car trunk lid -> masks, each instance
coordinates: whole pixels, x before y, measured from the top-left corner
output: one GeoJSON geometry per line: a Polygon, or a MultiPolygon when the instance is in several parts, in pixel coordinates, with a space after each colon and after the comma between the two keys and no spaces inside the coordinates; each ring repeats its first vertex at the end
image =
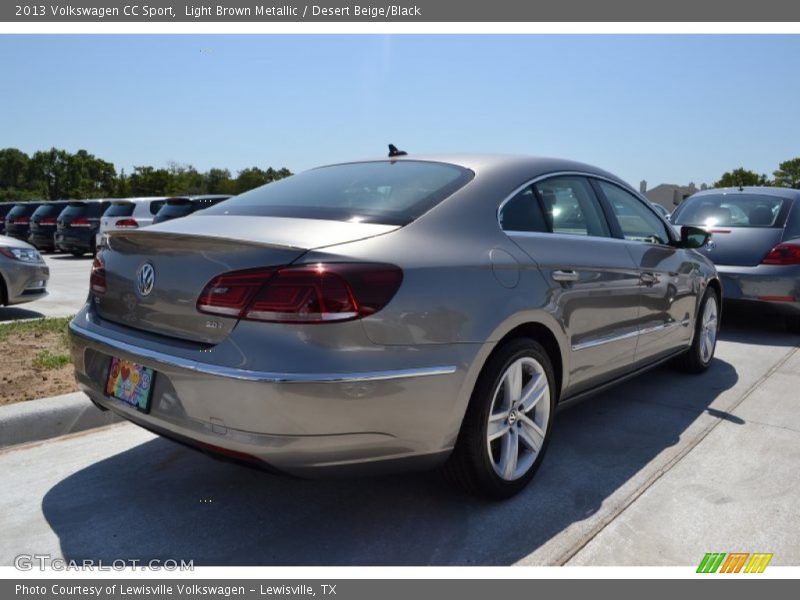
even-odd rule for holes
{"type": "Polygon", "coordinates": [[[100,254],[105,266],[106,292],[95,296],[95,307],[101,317],[127,326],[181,339],[212,344],[220,342],[231,332],[237,323],[237,319],[198,313],[197,301],[204,287],[216,276],[227,272],[245,269],[283,266],[292,263],[312,248],[362,239],[394,230],[396,226],[268,217],[214,217],[193,216],[152,226],[142,230],[116,231],[109,232],[108,247],[100,254]],[[145,264],[152,268],[152,273],[146,273],[145,264]],[[152,274],[152,287],[146,281],[152,274]]]}
{"type": "Polygon", "coordinates": [[[712,233],[712,240],[700,250],[715,264],[733,266],[754,266],[760,264],[769,251],[783,239],[783,227],[715,227],[706,229],[712,233]]]}

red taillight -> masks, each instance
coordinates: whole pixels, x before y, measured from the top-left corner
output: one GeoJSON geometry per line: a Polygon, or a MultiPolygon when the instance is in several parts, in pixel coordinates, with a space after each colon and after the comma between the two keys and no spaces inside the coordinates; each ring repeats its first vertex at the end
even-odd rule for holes
{"type": "Polygon", "coordinates": [[[354,319],[371,315],[383,308],[392,298],[402,282],[402,271],[395,265],[350,263],[322,263],[313,265],[232,272],[215,277],[204,289],[197,303],[198,311],[250,320],[292,323],[316,323],[354,319]]]}
{"type": "Polygon", "coordinates": [[[89,218],[84,217],[80,217],[73,220],[69,224],[73,227],[92,227],[92,224],[89,218]]]}
{"type": "Polygon", "coordinates": [[[115,224],[115,227],[120,228],[138,228],[139,224],[135,219],[131,218],[126,218],[118,220],[115,224]]]}
{"type": "Polygon", "coordinates": [[[789,243],[781,243],[774,247],[766,256],[763,260],[761,264],[782,265],[800,265],[800,245],[789,243]]]}
{"type": "Polygon", "coordinates": [[[31,222],[29,217],[19,217],[10,222],[13,224],[20,225],[27,225],[31,222]]]}
{"type": "Polygon", "coordinates": [[[90,279],[90,287],[92,291],[97,294],[104,294],[106,291],[106,274],[104,261],[102,257],[102,253],[98,252],[93,261],[90,279]]]}
{"type": "Polygon", "coordinates": [[[56,218],[54,217],[44,217],[39,220],[39,225],[55,225],[56,223],[56,218]]]}

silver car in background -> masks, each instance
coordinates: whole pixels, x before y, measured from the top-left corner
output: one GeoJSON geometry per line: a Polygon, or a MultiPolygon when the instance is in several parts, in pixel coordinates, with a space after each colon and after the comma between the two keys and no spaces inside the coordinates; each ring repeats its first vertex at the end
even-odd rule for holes
{"type": "Polygon", "coordinates": [[[256,189],[191,216],[139,230],[112,233],[93,264],[89,302],[71,323],[72,356],[79,385],[98,405],[148,429],[211,452],[263,464],[300,476],[442,466],[451,479],[474,494],[503,499],[523,489],[544,457],[557,406],[673,358],[687,371],[702,372],[712,363],[719,321],[720,285],[711,262],[693,249],[709,240],[705,231],[686,227],[679,238],[644,198],[615,176],[591,166],[565,160],[493,156],[403,157],[320,167],[256,189]]]}
{"type": "Polygon", "coordinates": [[[677,225],[693,225],[706,229],[714,236],[701,250],[717,267],[723,286],[723,293],[726,304],[767,313],[784,314],[789,330],[800,333],[800,190],[771,187],[718,188],[696,193],[681,204],[673,213],[672,222],[677,225]]]}
{"type": "Polygon", "coordinates": [[[47,295],[47,283],[49,279],[49,270],[40,254],[32,245],[17,239],[5,236],[0,236],[0,306],[19,304],[36,300],[47,295]]]}

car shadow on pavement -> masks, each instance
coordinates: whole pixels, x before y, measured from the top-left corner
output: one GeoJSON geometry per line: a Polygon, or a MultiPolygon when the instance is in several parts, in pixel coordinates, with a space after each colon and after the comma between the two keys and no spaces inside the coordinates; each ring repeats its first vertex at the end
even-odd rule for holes
{"type": "Polygon", "coordinates": [[[79,256],[74,256],[70,254],[50,255],[49,258],[60,261],[78,261],[93,260],[93,257],[91,253],[87,253],[79,256]]]}
{"type": "Polygon", "coordinates": [[[303,480],[267,474],[253,469],[215,460],[159,437],[97,462],[57,483],[44,497],[42,511],[53,531],[58,535],[64,557],[71,560],[162,559],[192,560],[198,565],[508,565],[522,559],[565,530],[595,514],[608,498],[665,450],[677,444],[684,432],[703,414],[718,395],[736,384],[738,377],[733,365],[717,359],[704,377],[680,376],[665,366],[558,413],[548,454],[532,485],[510,501],[493,503],[472,498],[450,487],[437,472],[344,480],[303,480]]]}
{"type": "Polygon", "coordinates": [[[786,331],[783,317],[779,315],[768,315],[755,313],[737,308],[727,308],[723,307],[723,311],[719,339],[736,343],[788,347],[800,346],[800,335],[786,331]]]}
{"type": "Polygon", "coordinates": [[[37,311],[11,306],[13,307],[0,307],[0,322],[30,319],[43,318],[45,315],[37,311]]]}

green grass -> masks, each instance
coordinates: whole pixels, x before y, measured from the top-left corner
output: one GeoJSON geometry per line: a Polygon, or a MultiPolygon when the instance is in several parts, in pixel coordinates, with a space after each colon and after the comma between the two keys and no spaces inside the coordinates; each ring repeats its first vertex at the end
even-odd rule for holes
{"type": "Polygon", "coordinates": [[[24,321],[19,321],[6,324],[0,325],[0,341],[13,335],[17,335],[29,333],[37,337],[51,333],[61,333],[63,337],[63,342],[66,348],[67,342],[67,327],[72,317],[64,318],[46,318],[24,321]]]}
{"type": "Polygon", "coordinates": [[[32,362],[34,368],[45,370],[52,370],[66,366],[70,361],[67,327],[71,317],[65,318],[47,318],[25,321],[21,321],[0,325],[0,341],[17,336],[22,336],[26,335],[38,338],[53,336],[57,336],[58,344],[56,348],[42,350],[35,355],[32,362]]]}
{"type": "Polygon", "coordinates": [[[67,353],[53,353],[48,350],[43,350],[36,355],[33,360],[33,366],[38,369],[49,370],[58,369],[65,366],[70,363],[70,355],[67,353]]]}

